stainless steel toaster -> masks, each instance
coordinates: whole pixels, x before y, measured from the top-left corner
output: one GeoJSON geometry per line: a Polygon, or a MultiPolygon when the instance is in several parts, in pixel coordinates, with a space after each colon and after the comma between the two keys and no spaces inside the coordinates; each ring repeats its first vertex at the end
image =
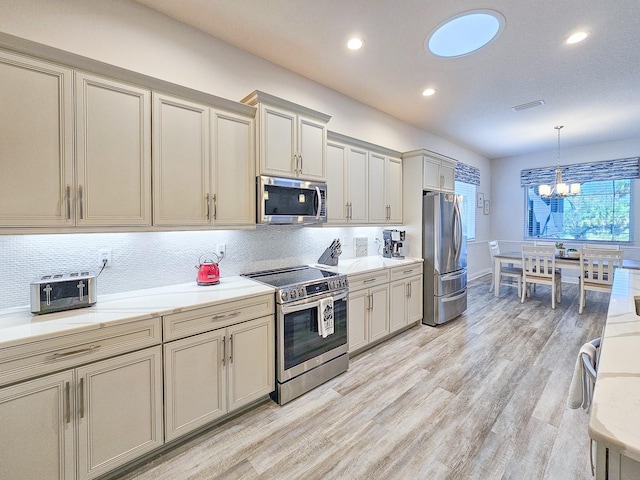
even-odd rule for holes
{"type": "Polygon", "coordinates": [[[95,304],[97,299],[96,287],[97,277],[91,272],[86,271],[66,274],[59,274],[47,275],[35,278],[30,284],[31,312],[35,314],[42,314],[91,306],[95,304]]]}

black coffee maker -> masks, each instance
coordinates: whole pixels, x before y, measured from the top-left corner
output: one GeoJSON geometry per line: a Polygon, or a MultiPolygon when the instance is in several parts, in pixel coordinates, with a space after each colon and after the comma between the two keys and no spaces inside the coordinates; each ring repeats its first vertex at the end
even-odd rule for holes
{"type": "Polygon", "coordinates": [[[392,258],[401,259],[405,257],[400,253],[400,248],[402,247],[405,240],[405,231],[385,229],[383,232],[383,242],[384,246],[383,251],[383,257],[388,258],[392,258]]]}

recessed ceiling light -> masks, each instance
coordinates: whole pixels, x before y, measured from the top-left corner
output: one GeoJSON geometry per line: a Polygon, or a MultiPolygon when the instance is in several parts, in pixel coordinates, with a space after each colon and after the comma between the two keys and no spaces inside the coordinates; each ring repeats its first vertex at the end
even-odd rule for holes
{"type": "Polygon", "coordinates": [[[349,39],[347,43],[347,47],[351,50],[359,50],[364,44],[364,39],[358,37],[354,37],[354,38],[349,39]]]}
{"type": "Polygon", "coordinates": [[[487,45],[499,36],[504,29],[505,19],[499,12],[490,10],[474,10],[457,15],[440,24],[427,38],[425,47],[436,56],[445,57],[458,57],[470,54],[487,45]]]}
{"type": "Polygon", "coordinates": [[[426,97],[434,95],[436,92],[436,90],[432,88],[426,88],[422,93],[422,95],[426,97]]]}
{"type": "Polygon", "coordinates": [[[568,37],[565,41],[568,44],[573,44],[578,43],[582,41],[588,36],[588,32],[582,31],[574,33],[568,37]]]}

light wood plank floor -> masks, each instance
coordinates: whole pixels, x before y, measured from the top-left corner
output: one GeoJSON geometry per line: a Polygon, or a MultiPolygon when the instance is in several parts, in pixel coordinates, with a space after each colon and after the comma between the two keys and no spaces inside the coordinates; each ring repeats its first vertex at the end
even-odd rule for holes
{"type": "Polygon", "coordinates": [[[566,409],[566,398],[578,350],[583,343],[601,334],[608,304],[608,294],[590,293],[584,315],[578,315],[578,286],[564,283],[562,303],[552,311],[549,287],[541,286],[521,305],[514,288],[502,286],[500,299],[488,293],[489,276],[470,283],[467,312],[456,320],[436,328],[418,326],[352,359],[348,372],[282,407],[270,401],[205,433],[181,447],[142,466],[122,477],[128,480],[237,479],[386,479],[479,479],[558,480],[590,479],[587,426],[589,416],[582,410],[566,409]]]}

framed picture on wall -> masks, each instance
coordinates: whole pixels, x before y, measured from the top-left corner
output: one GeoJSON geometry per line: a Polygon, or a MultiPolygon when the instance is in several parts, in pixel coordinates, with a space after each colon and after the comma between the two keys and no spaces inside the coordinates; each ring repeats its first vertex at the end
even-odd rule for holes
{"type": "Polygon", "coordinates": [[[485,215],[489,215],[490,213],[490,201],[486,200],[485,199],[483,206],[483,214],[485,215]]]}
{"type": "Polygon", "coordinates": [[[477,195],[477,208],[484,208],[484,193],[480,192],[478,192],[477,195]]]}

